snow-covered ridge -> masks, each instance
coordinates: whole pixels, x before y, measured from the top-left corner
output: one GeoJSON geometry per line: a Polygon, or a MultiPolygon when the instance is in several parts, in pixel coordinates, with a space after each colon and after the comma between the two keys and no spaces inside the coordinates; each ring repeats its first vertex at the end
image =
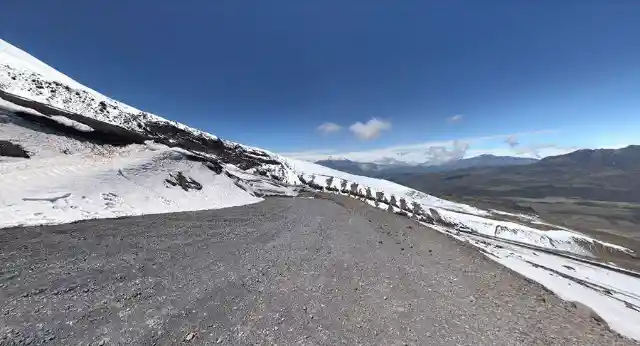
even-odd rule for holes
{"type": "Polygon", "coordinates": [[[0,61],[14,68],[34,72],[39,74],[51,81],[57,81],[76,89],[85,90],[92,93],[96,92],[77,82],[26,52],[0,39],[0,61]]]}
{"type": "Polygon", "coordinates": [[[0,40],[0,90],[32,100],[47,104],[74,113],[78,113],[88,117],[134,131],[143,131],[147,123],[151,122],[169,124],[183,130],[188,131],[195,135],[216,139],[213,135],[138,109],[107,97],[79,83],[54,69],[27,53],[1,39],[0,40]]]}
{"type": "Polygon", "coordinates": [[[403,214],[481,249],[488,257],[541,283],[565,299],[579,301],[592,308],[617,331],[640,340],[640,293],[640,281],[636,278],[570,257],[560,257],[523,247],[518,244],[589,257],[593,256],[590,246],[605,247],[615,252],[629,253],[625,247],[600,242],[569,230],[543,231],[515,222],[495,218],[496,213],[441,199],[388,181],[348,174],[311,163],[288,158],[260,149],[221,140],[216,136],[140,110],[109,98],[75,81],[8,43],[0,39],[0,91],[23,99],[14,99],[18,104],[0,100],[0,139],[21,145],[33,155],[30,159],[0,157],[0,227],[67,222],[85,219],[216,208],[259,202],[264,194],[294,195],[298,186],[305,185],[317,190],[349,196],[386,210],[403,214]],[[140,134],[139,140],[106,143],[94,140],[99,134],[118,137],[118,133],[107,133],[101,124],[107,124],[140,134]],[[59,113],[40,105],[48,105],[64,112],[59,113]]]}

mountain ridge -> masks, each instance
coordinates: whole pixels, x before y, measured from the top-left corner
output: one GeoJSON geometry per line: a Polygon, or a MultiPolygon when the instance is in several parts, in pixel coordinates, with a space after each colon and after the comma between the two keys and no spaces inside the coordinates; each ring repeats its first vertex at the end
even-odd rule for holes
{"type": "Polygon", "coordinates": [[[501,197],[527,197],[534,198],[557,197],[568,197],[607,201],[628,202],[640,202],[640,183],[637,178],[640,173],[640,145],[632,145],[619,149],[584,149],[561,155],[551,156],[529,165],[502,167],[476,167],[443,172],[387,175],[385,178],[416,189],[438,195],[501,197]]]}
{"type": "Polygon", "coordinates": [[[505,166],[520,165],[527,165],[538,161],[538,159],[514,157],[512,156],[500,156],[489,154],[483,154],[477,156],[450,161],[438,164],[382,164],[370,162],[360,162],[347,159],[319,160],[314,162],[321,165],[355,174],[379,177],[384,177],[390,174],[415,173],[420,173],[441,172],[473,167],[505,166]]]}

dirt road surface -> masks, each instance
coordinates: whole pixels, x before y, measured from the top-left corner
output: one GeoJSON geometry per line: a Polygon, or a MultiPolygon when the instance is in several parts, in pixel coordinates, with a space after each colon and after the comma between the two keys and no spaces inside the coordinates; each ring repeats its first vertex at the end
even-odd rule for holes
{"type": "Polygon", "coordinates": [[[634,344],[540,287],[485,258],[478,251],[407,219],[371,207],[354,200],[336,196],[329,199],[271,198],[257,204],[218,210],[87,221],[72,224],[0,230],[0,345],[175,345],[487,345],[601,345],[634,344]]]}

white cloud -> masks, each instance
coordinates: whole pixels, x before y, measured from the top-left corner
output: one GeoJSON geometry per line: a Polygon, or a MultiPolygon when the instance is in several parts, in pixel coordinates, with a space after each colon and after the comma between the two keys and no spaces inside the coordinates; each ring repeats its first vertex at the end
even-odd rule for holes
{"type": "MultiPolygon", "coordinates": [[[[335,159],[347,159],[360,162],[390,163],[399,161],[412,164],[445,162],[442,160],[447,160],[484,154],[507,155],[515,156],[532,157],[531,153],[514,154],[513,150],[507,148],[483,149],[475,147],[471,150],[471,146],[485,141],[500,140],[510,136],[522,136],[546,134],[558,131],[552,129],[507,134],[493,135],[452,140],[426,142],[414,144],[393,146],[360,151],[316,150],[297,152],[281,153],[285,156],[311,161],[321,160],[330,158],[335,159]]],[[[542,155],[552,152],[551,148],[547,148],[538,154],[542,155]]]]}
{"type": "Polygon", "coordinates": [[[527,158],[536,158],[538,159],[550,156],[562,155],[583,148],[573,147],[562,147],[556,146],[550,147],[538,147],[533,150],[528,149],[526,150],[518,150],[516,151],[510,148],[480,148],[468,150],[466,157],[472,157],[485,154],[489,154],[499,156],[507,156],[527,158]]]}
{"type": "Polygon", "coordinates": [[[463,115],[457,114],[458,115],[454,115],[448,118],[448,121],[452,123],[459,122],[463,119],[463,115]]]}
{"type": "Polygon", "coordinates": [[[387,130],[391,128],[391,123],[386,121],[380,120],[376,118],[373,118],[365,123],[357,122],[353,124],[349,127],[350,131],[354,133],[355,136],[362,140],[370,140],[374,139],[378,137],[382,131],[387,130]]]}
{"type": "Polygon", "coordinates": [[[466,153],[469,148],[469,143],[468,143],[455,140],[451,142],[451,149],[446,146],[441,145],[437,146],[431,146],[427,148],[425,152],[427,159],[425,162],[429,162],[431,164],[438,164],[450,161],[464,158],[466,153]]]}
{"type": "Polygon", "coordinates": [[[547,156],[552,156],[565,154],[580,149],[577,147],[564,147],[553,144],[549,144],[535,145],[531,145],[523,146],[516,148],[515,153],[518,156],[526,156],[540,159],[547,156]]]}
{"type": "Polygon", "coordinates": [[[579,148],[574,146],[570,147],[565,147],[554,144],[536,144],[522,145],[514,134],[506,137],[504,141],[509,147],[511,152],[508,155],[522,156],[536,158],[542,158],[548,156],[552,156],[565,154],[574,151],[579,148]]]}
{"type": "Polygon", "coordinates": [[[341,126],[335,123],[329,122],[325,122],[317,127],[317,130],[325,134],[328,134],[337,132],[341,130],[342,128],[341,126]]]}
{"type": "Polygon", "coordinates": [[[411,164],[426,163],[440,163],[450,160],[464,157],[465,153],[469,147],[469,142],[455,140],[453,141],[446,141],[430,142],[413,145],[399,146],[361,151],[344,152],[332,150],[316,150],[301,152],[284,153],[281,155],[311,161],[315,161],[325,159],[347,159],[360,162],[372,162],[384,164],[397,163],[407,163],[411,164]]]}

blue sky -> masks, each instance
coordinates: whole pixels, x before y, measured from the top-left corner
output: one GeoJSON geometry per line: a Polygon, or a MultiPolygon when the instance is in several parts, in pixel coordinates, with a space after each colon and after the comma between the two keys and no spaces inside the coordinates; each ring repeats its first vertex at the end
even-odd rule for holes
{"type": "Polygon", "coordinates": [[[57,1],[10,1],[0,4],[0,36],[84,84],[120,101],[238,142],[313,158],[329,155],[375,160],[399,152],[416,151],[416,160],[434,147],[467,156],[485,153],[544,156],[575,148],[620,146],[635,142],[640,128],[640,4],[636,1],[515,1],[389,1],[207,1],[120,0],[100,1],[68,1],[63,6],[57,1]]]}

